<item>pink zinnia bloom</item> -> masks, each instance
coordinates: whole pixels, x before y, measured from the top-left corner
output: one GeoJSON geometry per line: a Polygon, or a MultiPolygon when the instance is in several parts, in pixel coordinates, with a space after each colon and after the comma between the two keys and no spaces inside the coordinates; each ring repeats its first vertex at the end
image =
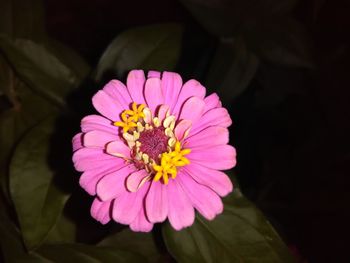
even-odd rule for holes
{"type": "Polygon", "coordinates": [[[219,170],[225,170],[234,167],[236,162],[236,153],[234,148],[228,144],[229,138],[228,128],[232,122],[226,109],[222,107],[216,93],[206,97],[206,89],[197,81],[192,79],[183,84],[181,77],[177,73],[149,71],[147,80],[142,70],[134,70],[129,73],[126,86],[118,80],[112,80],[94,95],[92,99],[93,105],[101,115],[89,115],[81,120],[81,132],[73,138],[73,159],[76,170],[83,172],[80,178],[80,184],[90,195],[95,196],[91,209],[91,215],[104,225],[112,219],[122,224],[129,225],[132,230],[147,232],[151,230],[154,223],[163,222],[168,218],[174,229],[179,230],[193,224],[195,216],[195,209],[207,219],[211,220],[223,211],[223,204],[220,197],[231,193],[233,186],[227,175],[219,170]]]}

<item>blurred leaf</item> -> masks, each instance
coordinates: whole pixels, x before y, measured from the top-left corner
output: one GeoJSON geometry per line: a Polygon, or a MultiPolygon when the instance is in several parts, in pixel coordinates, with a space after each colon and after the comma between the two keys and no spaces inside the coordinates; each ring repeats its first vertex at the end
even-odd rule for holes
{"type": "Polygon", "coordinates": [[[79,55],[76,51],[69,47],[56,40],[52,39],[49,39],[48,42],[47,47],[49,50],[51,52],[63,63],[71,69],[79,81],[79,84],[87,77],[91,70],[90,66],[89,65],[85,60],[84,58],[79,55]]]}
{"type": "MultiPolygon", "coordinates": [[[[1,205],[0,214],[0,246],[4,259],[5,263],[36,262],[34,263],[49,262],[63,262],[67,263],[72,262],[77,263],[94,262],[143,262],[146,260],[140,255],[115,248],[99,247],[77,244],[45,245],[36,250],[38,251],[27,253],[23,245],[18,231],[6,214],[2,206],[1,205]]],[[[1,259],[1,253],[0,255],[0,261],[1,259]]]]}
{"type": "Polygon", "coordinates": [[[97,80],[101,80],[105,74],[112,74],[115,76],[120,77],[128,71],[132,69],[139,68],[146,70],[170,70],[174,68],[177,62],[180,53],[182,34],[182,28],[176,24],[161,24],[135,28],[125,31],[118,35],[107,48],[100,59],[97,67],[96,78],[97,80]]]}
{"type": "MultiPolygon", "coordinates": [[[[259,91],[255,95],[255,108],[260,110],[265,109],[265,110],[274,107],[280,107],[277,105],[280,105],[291,97],[299,96],[306,92],[305,74],[306,73],[296,68],[294,69],[289,68],[281,67],[275,64],[265,63],[259,68],[259,72],[256,76],[257,81],[259,84],[259,91]]],[[[271,132],[267,132],[269,137],[271,136],[271,132]]],[[[281,125],[281,123],[277,122],[276,125],[281,125]]],[[[270,141],[265,139],[264,139],[264,141],[270,141]]]]}
{"type": "Polygon", "coordinates": [[[238,0],[212,0],[208,1],[204,0],[180,0],[190,11],[199,22],[211,33],[218,36],[233,36],[238,33],[244,31],[250,24],[260,20],[265,17],[269,17],[275,15],[283,15],[290,12],[294,7],[297,1],[298,0],[244,0],[246,1],[238,0]]]}
{"type": "Polygon", "coordinates": [[[137,254],[126,251],[115,249],[117,248],[98,247],[86,245],[78,244],[64,244],[60,245],[45,245],[39,248],[40,249],[36,252],[45,258],[46,258],[52,262],[79,263],[86,263],[93,262],[91,263],[102,262],[127,262],[125,263],[134,262],[144,262],[145,259],[141,256],[137,254]]]}
{"type": "Polygon", "coordinates": [[[293,19],[280,17],[258,23],[248,31],[245,32],[245,38],[249,46],[256,51],[259,56],[271,62],[288,66],[313,68],[313,63],[311,53],[311,42],[303,25],[293,19]]]}
{"type": "Polygon", "coordinates": [[[208,221],[198,215],[194,225],[181,231],[176,231],[167,223],[163,228],[163,235],[167,247],[169,251],[179,263],[188,262],[269,262],[294,262],[287,248],[278,235],[261,213],[242,195],[237,187],[230,196],[224,199],[225,208],[224,212],[212,221],[208,221]]]}
{"type": "Polygon", "coordinates": [[[39,246],[44,240],[57,221],[68,197],[68,195],[58,188],[54,181],[54,172],[48,164],[48,156],[51,136],[53,132],[54,122],[51,118],[41,123],[28,132],[18,145],[12,159],[10,171],[10,188],[11,194],[16,210],[21,229],[25,244],[28,249],[33,249],[39,246]]]}
{"type": "Polygon", "coordinates": [[[1,0],[0,19],[0,33],[5,34],[14,39],[17,38],[41,39],[45,32],[44,9],[43,0],[1,0]]]}
{"type": "Polygon", "coordinates": [[[0,93],[1,91],[0,95],[6,95],[8,98],[10,91],[9,93],[10,81],[11,81],[10,77],[11,69],[7,66],[9,65],[1,53],[0,56],[0,93]]]}
{"type": "Polygon", "coordinates": [[[52,54],[47,51],[44,46],[37,44],[31,40],[19,39],[12,41],[8,38],[4,36],[0,36],[0,49],[5,55],[5,56],[20,78],[38,94],[60,106],[65,106],[65,96],[70,92],[72,88],[79,84],[79,80],[68,67],[52,54]]]}
{"type": "Polygon", "coordinates": [[[70,243],[74,243],[76,236],[77,232],[76,225],[72,220],[62,213],[54,227],[52,228],[47,237],[45,241],[45,244],[70,243]]]}
{"type": "Polygon", "coordinates": [[[36,256],[27,254],[21,239],[20,233],[16,227],[11,221],[5,208],[6,206],[5,200],[2,199],[1,194],[0,197],[0,230],[0,262],[1,260],[1,255],[3,256],[4,262],[10,263],[15,262],[40,262],[36,256]]]}
{"type": "Polygon", "coordinates": [[[207,77],[207,87],[217,87],[215,90],[226,104],[230,103],[235,98],[243,92],[255,75],[259,62],[257,58],[252,52],[248,50],[242,38],[236,38],[234,39],[228,39],[222,40],[215,55],[207,77]]]}
{"type": "Polygon", "coordinates": [[[160,262],[161,256],[160,252],[158,250],[152,233],[138,233],[134,232],[127,228],[126,228],[119,232],[109,236],[103,240],[97,245],[102,246],[108,246],[129,251],[136,251],[140,254],[146,258],[149,263],[154,262],[160,262]]]}
{"type": "Polygon", "coordinates": [[[0,112],[0,143],[1,147],[0,156],[0,177],[1,187],[8,200],[10,200],[8,192],[8,172],[10,157],[18,141],[27,130],[37,124],[47,116],[57,111],[56,109],[45,100],[32,92],[24,83],[20,81],[12,74],[9,77],[10,84],[6,89],[11,95],[12,104],[10,108],[0,112]]]}

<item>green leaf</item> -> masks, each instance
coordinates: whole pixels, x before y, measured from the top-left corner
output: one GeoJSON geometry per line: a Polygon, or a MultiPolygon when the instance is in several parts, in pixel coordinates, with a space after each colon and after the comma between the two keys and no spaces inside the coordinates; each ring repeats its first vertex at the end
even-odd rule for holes
{"type": "Polygon", "coordinates": [[[69,47],[56,40],[52,39],[49,39],[47,45],[46,44],[47,49],[51,52],[63,63],[72,71],[77,78],[79,84],[87,77],[91,70],[90,66],[89,65],[85,59],[79,55],[76,51],[69,47]]]}
{"type": "Polygon", "coordinates": [[[107,48],[100,59],[97,67],[96,78],[97,80],[101,80],[105,74],[112,74],[120,77],[128,71],[132,69],[139,68],[146,70],[172,70],[176,64],[180,53],[182,34],[182,28],[176,24],[161,24],[135,28],[125,31],[118,35],[107,48]]]}
{"type": "MultiPolygon", "coordinates": [[[[4,206],[1,206],[0,213],[0,246],[5,262],[11,263],[13,262],[17,263],[24,262],[28,263],[31,262],[35,263],[48,262],[71,262],[75,263],[96,262],[145,262],[145,259],[139,254],[115,248],[107,247],[99,247],[86,245],[76,244],[44,245],[34,252],[27,253],[21,241],[20,234],[14,225],[8,217],[4,209],[4,206]]],[[[0,204],[2,204],[0,199],[0,204]]]]}
{"type": "Polygon", "coordinates": [[[141,256],[137,254],[126,251],[120,250],[115,248],[99,247],[92,246],[79,244],[64,244],[60,245],[45,245],[38,249],[37,253],[41,256],[53,262],[78,263],[83,263],[110,262],[127,262],[125,263],[134,262],[144,262],[145,259],[141,256]]]}
{"type": "Polygon", "coordinates": [[[176,231],[167,223],[163,228],[163,235],[167,247],[169,251],[179,263],[190,262],[271,262],[294,262],[287,248],[278,235],[261,213],[242,195],[239,189],[235,189],[233,193],[228,197],[224,199],[224,212],[212,221],[208,221],[198,215],[194,225],[181,231],[176,231]]]}
{"type": "Polygon", "coordinates": [[[68,217],[63,213],[62,213],[54,227],[52,228],[47,237],[45,241],[45,244],[49,244],[68,243],[74,243],[77,233],[77,227],[75,222],[68,217]]]}
{"type": "Polygon", "coordinates": [[[54,120],[50,118],[44,121],[28,132],[18,145],[12,159],[10,171],[10,191],[14,203],[25,244],[28,249],[33,249],[38,247],[44,240],[56,223],[67,200],[68,194],[62,191],[54,180],[57,176],[50,166],[48,161],[48,155],[50,151],[50,144],[51,136],[54,130],[54,120]]]}
{"type": "Polygon", "coordinates": [[[0,156],[0,181],[2,190],[8,200],[10,200],[8,188],[8,173],[10,158],[15,146],[19,140],[27,130],[37,124],[46,117],[51,114],[57,112],[55,108],[42,98],[33,93],[25,84],[17,79],[10,69],[9,81],[8,86],[6,86],[7,94],[9,93],[9,99],[12,103],[10,108],[0,112],[0,143],[1,147],[0,156]]]}
{"type": "Polygon", "coordinates": [[[135,251],[143,256],[147,259],[149,263],[156,262],[161,262],[161,255],[159,250],[155,242],[154,237],[152,233],[137,233],[130,230],[127,228],[119,232],[109,236],[103,240],[97,245],[102,246],[108,246],[129,251],[135,251]]]}
{"type": "Polygon", "coordinates": [[[248,29],[251,24],[270,16],[279,15],[283,15],[290,12],[294,7],[297,1],[298,0],[236,0],[218,1],[214,0],[210,1],[194,0],[180,0],[184,5],[203,26],[211,33],[217,36],[225,36],[229,37],[234,36],[238,33],[248,29]]]}
{"type": "Polygon", "coordinates": [[[10,94],[9,88],[11,79],[10,78],[10,74],[11,74],[10,70],[12,70],[8,67],[8,63],[7,62],[2,54],[0,54],[0,94],[1,95],[9,96],[10,94]]]}
{"type": "Polygon", "coordinates": [[[226,39],[222,40],[215,55],[207,76],[206,87],[219,87],[215,90],[227,105],[229,103],[235,98],[243,92],[253,78],[259,65],[259,60],[251,51],[247,49],[246,45],[242,38],[236,38],[232,39],[226,39]]]}
{"type": "Polygon", "coordinates": [[[313,66],[313,62],[311,54],[311,41],[303,25],[294,19],[281,17],[275,17],[262,22],[263,23],[258,23],[252,27],[250,31],[245,32],[245,38],[250,48],[263,58],[271,62],[288,66],[312,68],[313,66]]]}
{"type": "Polygon", "coordinates": [[[0,260],[1,258],[1,253],[5,262],[40,262],[36,256],[27,254],[22,242],[21,238],[20,233],[9,217],[8,212],[6,208],[6,204],[5,200],[3,200],[0,194],[0,223],[1,221],[0,228],[0,253],[0,260]]]}
{"type": "Polygon", "coordinates": [[[3,53],[20,78],[34,91],[38,94],[59,106],[65,106],[65,96],[75,87],[79,84],[79,80],[69,68],[53,55],[42,45],[40,45],[30,40],[20,39],[13,41],[4,36],[0,36],[0,49],[3,53]]]}
{"type": "Polygon", "coordinates": [[[45,33],[44,9],[43,0],[1,0],[0,19],[0,33],[5,34],[14,39],[17,38],[41,39],[45,33]]]}

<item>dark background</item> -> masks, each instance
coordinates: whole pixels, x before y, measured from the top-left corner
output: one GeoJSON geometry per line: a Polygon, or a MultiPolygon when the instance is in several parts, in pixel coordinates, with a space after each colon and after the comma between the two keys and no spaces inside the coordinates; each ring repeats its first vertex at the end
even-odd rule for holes
{"type": "MultiPolygon", "coordinates": [[[[231,128],[232,142],[238,153],[238,162],[235,172],[243,192],[251,200],[263,211],[301,262],[347,262],[350,231],[348,226],[350,219],[349,207],[350,187],[349,169],[350,159],[350,106],[350,79],[350,0],[299,0],[291,15],[305,27],[307,34],[312,67],[299,67],[275,63],[263,58],[261,59],[256,72],[249,84],[239,96],[225,100],[225,106],[229,108],[234,123],[231,128]]],[[[131,27],[166,22],[175,22],[184,25],[184,33],[181,57],[176,70],[186,79],[191,77],[207,82],[206,75],[209,71],[208,67],[220,43],[217,36],[211,33],[178,1],[172,0],[134,1],[92,0],[88,1],[78,0],[47,0],[45,4],[46,28],[50,36],[71,47],[80,54],[92,65],[96,65],[106,47],[118,33],[131,27]]]]}
{"type": "MultiPolygon", "coordinates": [[[[232,101],[229,105],[234,123],[232,130],[232,140],[238,152],[237,176],[245,193],[260,207],[291,246],[295,246],[303,258],[309,262],[340,262],[348,257],[350,215],[349,210],[350,180],[349,175],[350,153],[350,109],[349,105],[350,43],[350,2],[345,0],[341,1],[315,1],[303,0],[298,3],[293,15],[305,25],[313,41],[312,51],[315,62],[315,70],[306,70],[290,68],[263,62],[252,82],[242,95],[232,101]],[[264,89],[256,80],[268,67],[270,85],[264,89]]],[[[205,31],[178,1],[140,1],[136,3],[132,1],[52,1],[46,2],[47,12],[47,25],[50,35],[72,47],[94,64],[107,45],[120,30],[133,26],[163,22],[178,22],[184,24],[187,30],[202,37],[206,43],[199,47],[198,56],[205,51],[212,53],[215,46],[215,38],[205,31]]]]}

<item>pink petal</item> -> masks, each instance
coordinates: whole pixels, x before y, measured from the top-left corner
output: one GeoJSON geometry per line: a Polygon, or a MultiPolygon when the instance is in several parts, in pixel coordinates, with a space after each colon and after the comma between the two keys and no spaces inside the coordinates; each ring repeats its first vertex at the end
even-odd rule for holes
{"type": "Polygon", "coordinates": [[[132,99],[132,100],[138,104],[145,104],[145,102],[143,94],[145,80],[145,76],[143,70],[133,70],[129,72],[127,79],[127,88],[132,99]]]}
{"type": "Polygon", "coordinates": [[[180,119],[189,120],[194,124],[201,118],[204,112],[204,108],[205,104],[203,100],[197,97],[191,97],[184,103],[182,108],[181,110],[180,119]]]}
{"type": "Polygon", "coordinates": [[[163,93],[161,87],[161,83],[160,79],[156,78],[151,78],[146,81],[144,93],[147,104],[153,114],[159,105],[163,104],[164,100],[163,93]]]}
{"type": "Polygon", "coordinates": [[[188,159],[192,162],[194,162],[209,168],[219,170],[225,170],[230,169],[234,167],[236,163],[236,153],[235,148],[230,145],[220,145],[204,148],[200,148],[192,149],[191,153],[187,155],[188,159]]]}
{"type": "Polygon", "coordinates": [[[183,83],[180,75],[176,73],[170,72],[165,72],[167,71],[163,72],[161,84],[165,100],[165,104],[169,106],[171,110],[175,107],[181,88],[183,83]]]}
{"type": "Polygon", "coordinates": [[[138,214],[134,220],[130,225],[130,229],[136,232],[149,232],[152,230],[153,226],[153,224],[148,221],[146,217],[144,208],[141,208],[138,214]]]}
{"type": "Polygon", "coordinates": [[[130,174],[128,178],[127,177],[126,185],[127,189],[131,192],[135,192],[146,182],[144,179],[149,176],[147,172],[143,169],[130,174]]]}
{"type": "Polygon", "coordinates": [[[183,85],[183,86],[178,97],[176,104],[173,110],[172,109],[172,114],[178,114],[180,111],[184,102],[189,98],[195,96],[199,98],[204,99],[206,91],[204,87],[197,81],[193,79],[188,81],[183,85]]]}
{"type": "Polygon", "coordinates": [[[222,213],[223,209],[223,205],[220,197],[214,192],[211,189],[196,182],[183,170],[176,179],[178,180],[184,191],[193,205],[206,219],[211,220],[218,214],[222,213]]]}
{"type": "Polygon", "coordinates": [[[84,133],[95,130],[99,130],[107,132],[114,134],[118,134],[118,127],[114,126],[112,122],[109,120],[99,115],[89,115],[85,117],[84,117],[81,122],[81,128],[84,133]]]}
{"type": "Polygon", "coordinates": [[[106,175],[98,182],[96,191],[99,198],[103,201],[107,201],[118,197],[128,192],[125,186],[125,181],[128,175],[134,172],[137,169],[132,165],[127,165],[119,170],[106,175]]]}
{"type": "Polygon", "coordinates": [[[158,115],[157,115],[160,121],[163,121],[166,117],[168,110],[169,112],[169,107],[168,105],[164,105],[164,104],[160,106],[158,110],[158,115]]]}
{"type": "Polygon", "coordinates": [[[142,208],[145,195],[148,190],[150,184],[149,182],[146,184],[140,189],[136,193],[126,192],[115,199],[112,214],[113,219],[119,223],[128,225],[132,223],[135,219],[139,213],[139,212],[142,208]]]}
{"type": "Polygon", "coordinates": [[[115,156],[129,159],[130,157],[130,149],[124,142],[120,141],[115,141],[107,144],[106,148],[106,152],[111,155],[115,156]]]}
{"type": "Polygon", "coordinates": [[[221,107],[222,105],[218,95],[215,93],[212,94],[208,96],[204,99],[205,104],[205,108],[204,112],[206,112],[214,108],[221,107]]]}
{"type": "Polygon", "coordinates": [[[79,133],[75,135],[72,140],[73,152],[75,152],[77,150],[81,149],[83,146],[82,141],[83,137],[83,133],[79,133]]]}
{"type": "Polygon", "coordinates": [[[160,80],[161,74],[159,71],[156,71],[150,70],[152,71],[148,71],[147,78],[159,78],[160,80]]]}
{"type": "Polygon", "coordinates": [[[103,89],[113,100],[118,101],[119,104],[125,109],[129,109],[130,105],[132,102],[132,100],[125,85],[121,82],[118,80],[112,80],[106,84],[103,89]]]}
{"type": "Polygon", "coordinates": [[[184,139],[188,134],[192,126],[192,121],[188,120],[181,120],[176,126],[174,130],[175,132],[176,139],[180,141],[184,139]]]}
{"type": "Polygon", "coordinates": [[[117,121],[120,120],[120,115],[124,108],[118,101],[112,99],[105,91],[101,90],[100,90],[93,96],[92,101],[94,106],[97,111],[104,116],[113,121],[117,121]]]}
{"type": "Polygon", "coordinates": [[[147,194],[145,203],[146,209],[146,214],[148,219],[151,223],[162,222],[166,219],[168,212],[168,203],[167,190],[167,186],[159,181],[155,182],[156,181],[152,181],[149,191],[147,194]]]}
{"type": "Polygon", "coordinates": [[[226,109],[224,108],[215,108],[211,110],[210,110],[202,115],[202,116],[198,122],[194,123],[191,132],[191,134],[195,134],[200,131],[210,126],[219,126],[227,128],[228,127],[232,124],[232,121],[226,109]]]}
{"type": "Polygon", "coordinates": [[[178,180],[170,180],[168,186],[168,205],[169,209],[168,214],[168,218],[170,222],[174,229],[179,230],[185,227],[191,226],[193,224],[195,217],[194,209],[191,202],[188,198],[186,193],[183,190],[177,181],[178,180]]]}
{"type": "Polygon", "coordinates": [[[94,130],[96,131],[92,131],[85,134],[83,138],[83,142],[85,147],[90,147],[105,148],[106,144],[112,141],[120,140],[119,136],[109,133],[102,131],[94,130]]]}
{"type": "Polygon", "coordinates": [[[110,211],[111,207],[111,201],[105,202],[101,201],[97,198],[95,198],[92,204],[90,212],[92,217],[96,219],[98,221],[103,224],[107,224],[111,219],[111,215],[110,211]]]}
{"type": "Polygon", "coordinates": [[[118,157],[118,162],[111,162],[107,165],[102,167],[98,167],[98,168],[85,171],[80,177],[79,182],[80,186],[88,193],[91,195],[96,195],[96,190],[98,181],[106,175],[115,172],[120,169],[126,165],[125,161],[119,158],[118,157]]]}
{"type": "MultiPolygon", "coordinates": [[[[110,155],[104,153],[102,149],[82,148],[73,153],[73,162],[76,170],[79,171],[83,171],[96,168],[105,166],[109,164],[111,162],[119,162],[116,160],[120,159],[110,155]]],[[[121,159],[122,162],[123,160],[121,159]]]]}
{"type": "Polygon", "coordinates": [[[229,132],[227,128],[225,128],[218,126],[211,126],[201,131],[196,134],[191,136],[186,139],[186,147],[192,149],[196,148],[200,148],[219,145],[226,144],[229,142],[229,132]]]}
{"type": "Polygon", "coordinates": [[[232,183],[229,177],[224,173],[220,171],[210,169],[200,165],[193,163],[191,163],[191,164],[183,168],[195,181],[210,188],[215,191],[218,195],[223,196],[225,196],[232,191],[233,187],[232,183]]]}

